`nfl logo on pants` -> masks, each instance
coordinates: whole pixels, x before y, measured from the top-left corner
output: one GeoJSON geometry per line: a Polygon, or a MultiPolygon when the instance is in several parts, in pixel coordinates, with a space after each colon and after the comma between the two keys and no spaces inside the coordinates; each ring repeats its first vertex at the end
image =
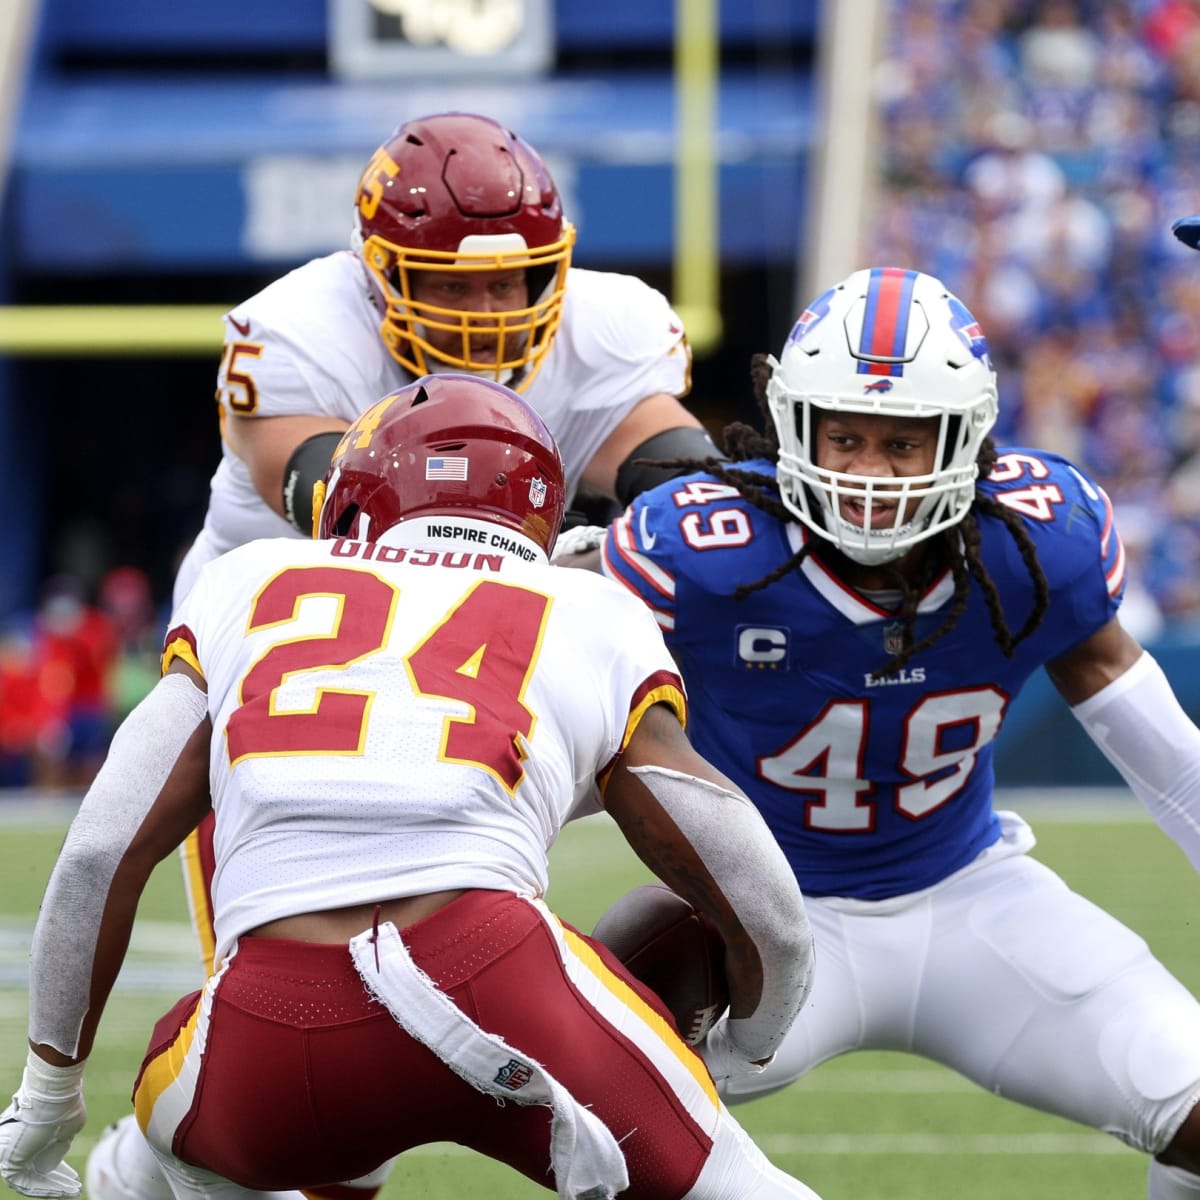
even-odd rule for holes
{"type": "Polygon", "coordinates": [[[531,1080],[532,1071],[529,1065],[518,1060],[512,1059],[500,1069],[495,1077],[495,1083],[511,1091],[517,1091],[531,1080]]]}

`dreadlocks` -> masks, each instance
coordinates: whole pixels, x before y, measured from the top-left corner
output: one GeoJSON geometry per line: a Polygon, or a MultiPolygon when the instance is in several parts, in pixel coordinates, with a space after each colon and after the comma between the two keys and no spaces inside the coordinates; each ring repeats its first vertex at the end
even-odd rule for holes
{"type": "MultiPolygon", "coordinates": [[[[1017,514],[977,488],[972,506],[957,525],[934,535],[921,577],[911,584],[893,564],[881,567],[892,576],[902,598],[897,615],[904,629],[903,648],[874,673],[877,678],[897,673],[917,654],[954,629],[967,606],[971,579],[981,587],[996,640],[1005,655],[1011,658],[1017,645],[1038,627],[1049,605],[1049,587],[1031,538],[1017,514]],[[1012,635],[998,589],[983,564],[981,532],[976,512],[999,519],[1015,541],[1034,588],[1034,601],[1028,617],[1016,635],[1012,635]],[[917,608],[922,595],[943,565],[949,566],[954,586],[953,603],[940,626],[918,641],[915,636],[917,608]]],[[[794,519],[777,495],[774,477],[735,466],[752,459],[777,459],[779,447],[765,396],[771,369],[767,355],[757,354],[752,357],[750,374],[754,393],[767,434],[739,421],[726,426],[721,439],[728,462],[710,458],[700,461],[675,460],[661,464],[687,470],[704,470],[738,490],[749,503],[784,522],[794,519]]],[[[808,538],[800,549],[760,580],[737,587],[733,595],[739,600],[773,583],[795,570],[814,548],[816,539],[808,538]]],[[[977,459],[979,480],[988,478],[997,460],[996,446],[990,437],[984,440],[977,459]]]]}

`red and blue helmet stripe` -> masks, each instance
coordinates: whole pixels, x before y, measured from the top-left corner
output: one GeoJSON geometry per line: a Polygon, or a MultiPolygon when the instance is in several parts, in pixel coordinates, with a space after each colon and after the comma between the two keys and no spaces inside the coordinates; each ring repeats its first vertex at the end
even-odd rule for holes
{"type": "Polygon", "coordinates": [[[904,362],[871,361],[867,359],[905,359],[913,290],[919,273],[897,268],[874,268],[870,272],[863,322],[857,354],[860,358],[856,371],[861,374],[903,376],[904,362]]]}

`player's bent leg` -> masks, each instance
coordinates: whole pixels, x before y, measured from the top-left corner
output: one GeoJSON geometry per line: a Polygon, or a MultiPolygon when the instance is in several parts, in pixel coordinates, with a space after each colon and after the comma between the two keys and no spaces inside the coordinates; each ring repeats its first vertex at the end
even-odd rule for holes
{"type": "MultiPolygon", "coordinates": [[[[698,1055],[677,1037],[665,1008],[599,947],[555,919],[541,904],[501,892],[472,891],[399,934],[388,922],[352,940],[350,948],[248,938],[200,997],[185,998],[157,1024],[134,1098],[140,1121],[159,1154],[174,1153],[257,1188],[304,1187],[308,1180],[363,1177],[382,1158],[428,1142],[454,1140],[508,1163],[544,1187],[552,1182],[563,1196],[577,1195],[598,1178],[597,1195],[628,1191],[631,1200],[670,1200],[690,1194],[717,1144],[708,1193],[716,1200],[815,1196],[770,1165],[737,1131],[698,1055]],[[309,1095],[327,1097],[318,1128],[309,1095]],[[250,1123],[257,1129],[252,1147],[237,1136],[250,1123]],[[314,1022],[311,998],[318,987],[324,1003],[314,1022]]],[[[181,1170],[169,1178],[183,1200],[216,1194],[214,1178],[181,1170]]]]}
{"type": "Polygon", "coordinates": [[[1180,1168],[1170,1166],[1152,1159],[1148,1173],[1147,1188],[1148,1200],[1197,1200],[1200,1196],[1200,1177],[1180,1168]]]}
{"type": "MultiPolygon", "coordinates": [[[[85,1169],[87,1193],[94,1200],[169,1200],[171,1192],[158,1161],[137,1124],[134,1114],[129,1114],[104,1131],[89,1157],[85,1169]]],[[[186,898],[199,945],[201,962],[206,974],[212,973],[214,940],[210,888],[214,862],[212,847],[212,814],[181,844],[179,852],[186,898]]]]}
{"type": "Polygon", "coordinates": [[[1191,1110],[1166,1148],[1150,1166],[1148,1178],[1148,1194],[1151,1200],[1193,1200],[1200,1197],[1200,1104],[1196,1104],[1191,1110]]]}
{"type": "Polygon", "coordinates": [[[305,1188],[303,1195],[309,1200],[373,1200],[383,1186],[398,1160],[394,1157],[369,1174],[341,1184],[305,1188]]]}
{"type": "MultiPolygon", "coordinates": [[[[1200,1096],[1200,1003],[1153,957],[1144,941],[1109,914],[1072,891],[1044,865],[1023,857],[1006,859],[935,893],[926,969],[929,1001],[920,1009],[909,1049],[950,1066],[994,1093],[1106,1132],[1151,1155],[1163,1155],[1181,1134],[1200,1096]]],[[[1175,1150],[1183,1152],[1191,1133],[1185,1132],[1175,1150]]]]}
{"type": "Polygon", "coordinates": [[[102,1132],[96,1145],[88,1156],[85,1171],[85,1189],[90,1200],[171,1200],[172,1192],[158,1161],[137,1124],[133,1114],[128,1114],[102,1132]]]}
{"type": "Polygon", "coordinates": [[[169,1180],[170,1192],[176,1200],[303,1200],[303,1193],[288,1191],[279,1192],[256,1190],[243,1187],[211,1172],[187,1164],[171,1155],[155,1151],[165,1178],[169,1180]]]}
{"type": "Polygon", "coordinates": [[[712,1149],[695,1183],[682,1200],[820,1200],[819,1195],[806,1185],[790,1176],[771,1163],[728,1111],[724,1110],[712,1140],[712,1149]]]}
{"type": "Polygon", "coordinates": [[[1147,1183],[1147,1200],[1197,1200],[1200,1196],[1200,1177],[1177,1167],[1172,1167],[1153,1159],[1149,1169],[1147,1183]]]}

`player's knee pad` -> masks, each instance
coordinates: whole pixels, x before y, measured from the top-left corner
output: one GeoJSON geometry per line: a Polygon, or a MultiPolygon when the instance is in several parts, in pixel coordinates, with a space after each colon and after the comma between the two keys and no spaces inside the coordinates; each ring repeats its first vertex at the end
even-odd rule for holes
{"type": "Polygon", "coordinates": [[[86,1193],[90,1200],[172,1200],[172,1192],[159,1164],[137,1124],[133,1114],[129,1114],[104,1130],[88,1158],[85,1170],[86,1193]]]}
{"type": "Polygon", "coordinates": [[[1200,1004],[1161,968],[1144,972],[1143,993],[1151,997],[1152,1004],[1127,1004],[1114,1009],[1115,1015],[1101,1028],[1098,1047],[1101,1066],[1128,1100],[1133,1111],[1133,1126],[1127,1130],[1113,1130],[1126,1142],[1153,1155],[1164,1151],[1200,1098],[1200,1004]]]}

